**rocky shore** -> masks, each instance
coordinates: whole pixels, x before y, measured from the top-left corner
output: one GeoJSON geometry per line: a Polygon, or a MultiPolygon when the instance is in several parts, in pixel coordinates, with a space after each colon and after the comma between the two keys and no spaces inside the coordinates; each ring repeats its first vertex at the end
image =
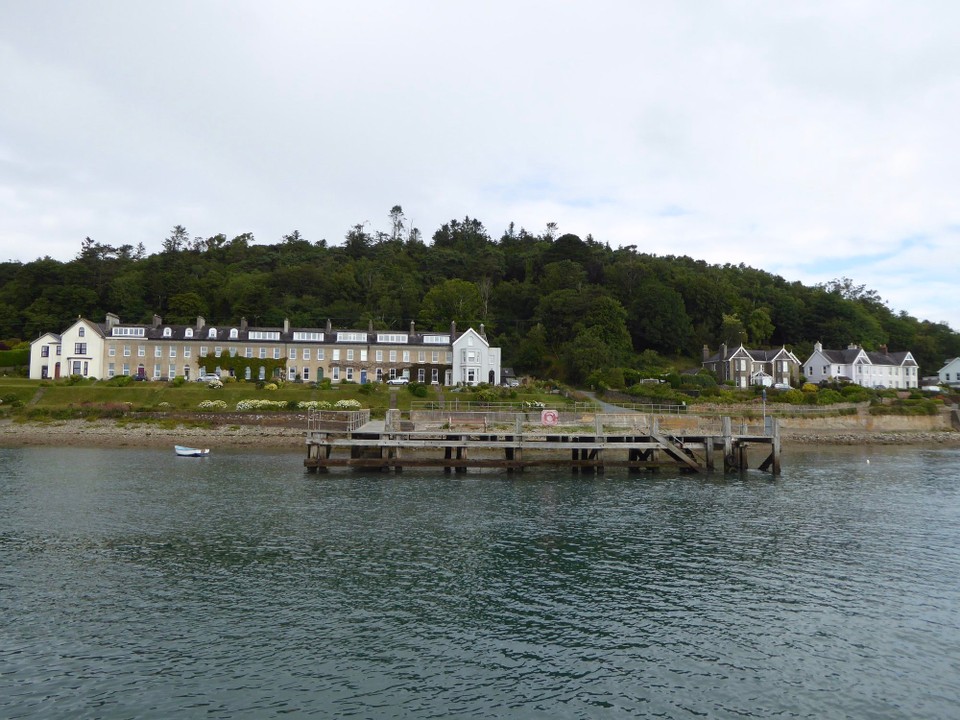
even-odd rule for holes
{"type": "MultiPolygon", "coordinates": [[[[189,422],[172,426],[155,423],[119,422],[115,420],[76,420],[22,423],[6,419],[0,420],[0,447],[48,446],[159,447],[181,444],[209,447],[240,447],[300,450],[304,444],[305,423],[294,417],[283,423],[272,417],[262,422],[214,423],[209,426],[200,426],[189,422]]],[[[780,434],[783,445],[960,445],[960,432],[935,430],[909,431],[783,429],[780,434]]]]}

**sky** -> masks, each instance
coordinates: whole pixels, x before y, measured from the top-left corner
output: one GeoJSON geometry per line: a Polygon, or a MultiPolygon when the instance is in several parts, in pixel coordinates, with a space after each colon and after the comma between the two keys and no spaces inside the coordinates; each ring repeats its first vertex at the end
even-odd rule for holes
{"type": "Polygon", "coordinates": [[[846,277],[877,292],[892,309],[960,329],[960,142],[960,42],[960,2],[836,0],[802,2],[597,0],[578,2],[516,0],[467,3],[454,0],[329,2],[317,0],[169,0],[162,2],[40,0],[0,3],[0,260],[73,259],[86,236],[106,245],[141,244],[152,254],[178,223],[193,236],[254,234],[257,243],[274,243],[295,229],[308,240],[339,244],[353,225],[386,231],[395,204],[428,240],[443,223],[470,215],[498,239],[511,223],[538,234],[552,222],[563,232],[659,255],[685,255],[712,263],[746,264],[810,286],[846,277]]]}

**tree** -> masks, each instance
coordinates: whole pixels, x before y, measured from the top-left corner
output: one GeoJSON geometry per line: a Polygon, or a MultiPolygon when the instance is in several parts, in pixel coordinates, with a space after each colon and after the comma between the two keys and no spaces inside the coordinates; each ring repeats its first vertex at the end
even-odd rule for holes
{"type": "Polygon", "coordinates": [[[429,290],[422,301],[418,320],[430,329],[441,330],[453,320],[463,327],[478,323],[481,319],[482,297],[476,284],[465,280],[454,279],[444,281],[429,290]]]}
{"type": "Polygon", "coordinates": [[[389,215],[391,226],[391,232],[390,236],[392,241],[397,241],[401,240],[401,236],[405,227],[405,218],[401,205],[396,205],[391,208],[389,215]]]}
{"type": "Polygon", "coordinates": [[[185,227],[181,225],[175,225],[170,236],[163,241],[163,252],[170,253],[178,252],[186,248],[189,242],[189,235],[185,227]]]}

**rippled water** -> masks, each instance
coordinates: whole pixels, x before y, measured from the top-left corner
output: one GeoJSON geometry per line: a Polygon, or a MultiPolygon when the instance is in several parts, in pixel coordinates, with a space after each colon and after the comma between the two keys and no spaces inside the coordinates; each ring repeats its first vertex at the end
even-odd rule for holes
{"type": "Polygon", "coordinates": [[[960,714],[960,452],[940,449],[839,449],[787,454],[781,479],[753,472],[741,477],[613,474],[590,480],[559,473],[494,474],[306,475],[299,455],[219,452],[207,459],[179,459],[170,451],[0,449],[0,717],[269,717],[283,714],[383,718],[625,718],[629,717],[946,718],[960,714]]]}

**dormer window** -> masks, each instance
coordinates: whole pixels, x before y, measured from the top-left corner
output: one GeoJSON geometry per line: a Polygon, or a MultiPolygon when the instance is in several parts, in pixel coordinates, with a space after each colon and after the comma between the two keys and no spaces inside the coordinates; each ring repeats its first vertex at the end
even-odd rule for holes
{"type": "Polygon", "coordinates": [[[172,331],[170,327],[165,327],[163,330],[163,337],[166,338],[172,337],[172,331]]]}
{"type": "Polygon", "coordinates": [[[185,338],[192,338],[194,334],[193,328],[187,328],[185,331],[185,338]]]}
{"type": "Polygon", "coordinates": [[[208,332],[208,338],[213,339],[217,338],[217,329],[215,328],[210,328],[208,332]]]}
{"type": "Polygon", "coordinates": [[[236,328],[231,328],[230,333],[230,339],[238,339],[238,329],[236,328]]]}

